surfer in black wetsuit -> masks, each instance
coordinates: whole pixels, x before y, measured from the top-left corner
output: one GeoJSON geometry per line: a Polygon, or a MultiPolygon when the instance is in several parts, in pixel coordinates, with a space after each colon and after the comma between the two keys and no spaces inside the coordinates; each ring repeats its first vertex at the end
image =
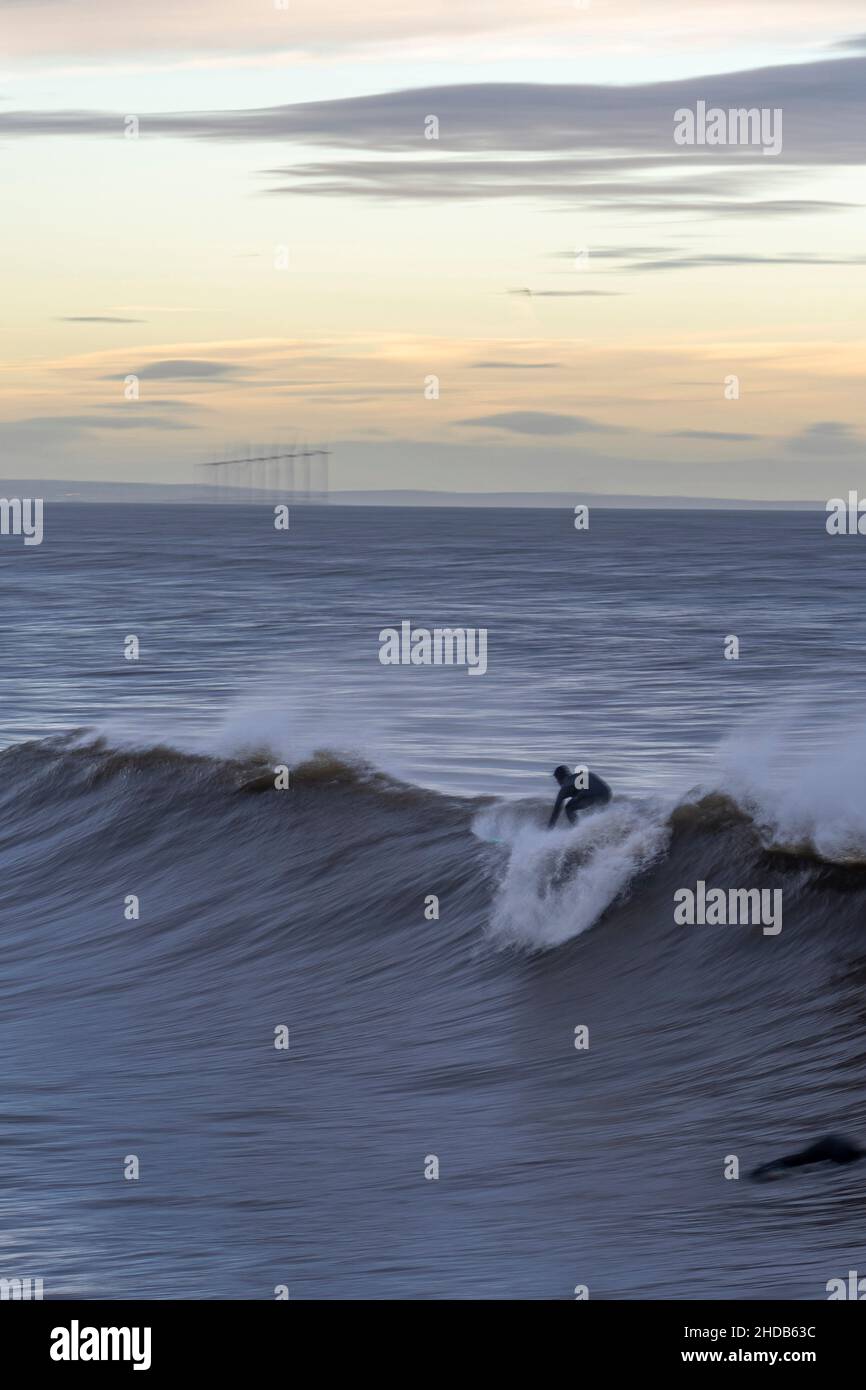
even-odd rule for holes
{"type": "Polygon", "coordinates": [[[766,1163],[753,1170],[750,1175],[753,1179],[763,1180],[781,1170],[824,1162],[831,1162],[835,1164],[846,1164],[859,1161],[866,1157],[866,1152],[844,1136],[828,1135],[817,1141],[805,1149],[766,1163]]]}
{"type": "Polygon", "coordinates": [[[579,811],[594,806],[604,805],[611,800],[611,790],[601,777],[591,772],[582,772],[580,778],[565,765],[561,765],[554,769],[553,775],[559,784],[560,789],[547,828],[553,828],[556,824],[564,804],[567,818],[571,825],[575,824],[579,811]],[[582,783],[586,785],[578,785],[578,779],[582,783]]]}

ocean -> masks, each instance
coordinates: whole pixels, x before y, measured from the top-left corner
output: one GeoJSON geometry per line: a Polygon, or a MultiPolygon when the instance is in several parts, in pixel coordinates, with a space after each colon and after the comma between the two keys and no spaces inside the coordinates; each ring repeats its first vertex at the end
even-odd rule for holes
{"type": "Polygon", "coordinates": [[[3,726],[0,756],[0,1025],[5,1063],[0,1112],[0,1278],[42,1278],[46,1299],[574,1299],[825,1299],[827,1281],[866,1266],[866,1170],[797,1170],[772,1183],[750,1183],[748,1169],[832,1131],[866,1141],[866,693],[864,687],[866,541],[827,534],[822,513],[594,510],[583,532],[570,511],[297,506],[280,532],[269,506],[47,505],[42,545],[0,537],[3,726]],[[782,929],[675,921],[675,894],[697,886],[781,893],[782,929]],[[460,628],[486,633],[486,666],[382,664],[382,631],[460,628]],[[558,763],[599,772],[615,793],[609,806],[547,831],[558,763]]]}

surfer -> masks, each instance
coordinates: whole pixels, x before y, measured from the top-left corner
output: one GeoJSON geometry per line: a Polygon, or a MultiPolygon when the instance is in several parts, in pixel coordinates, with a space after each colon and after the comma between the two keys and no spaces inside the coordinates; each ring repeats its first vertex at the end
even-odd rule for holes
{"type": "Polygon", "coordinates": [[[866,1152],[846,1137],[837,1135],[829,1135],[820,1139],[805,1149],[766,1163],[753,1170],[750,1175],[753,1179],[762,1180],[779,1170],[809,1165],[822,1162],[831,1162],[837,1164],[845,1164],[859,1161],[866,1156],[866,1152]]]}
{"type": "Polygon", "coordinates": [[[566,765],[560,765],[552,772],[560,787],[548,825],[552,829],[556,824],[564,804],[567,818],[571,825],[575,824],[579,811],[595,806],[605,805],[611,798],[611,790],[601,777],[584,769],[579,770],[581,785],[578,785],[578,772],[571,772],[566,765]]]}

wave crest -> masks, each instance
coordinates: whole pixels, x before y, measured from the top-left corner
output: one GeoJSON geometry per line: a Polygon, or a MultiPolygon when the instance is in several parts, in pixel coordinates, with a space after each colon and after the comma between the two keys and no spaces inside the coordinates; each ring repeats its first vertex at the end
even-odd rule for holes
{"type": "Polygon", "coordinates": [[[587,931],[615,901],[624,897],[635,877],[663,855],[670,840],[670,825],[663,808],[627,801],[615,801],[605,808],[583,814],[575,827],[552,831],[518,816],[514,807],[495,806],[481,811],[472,824],[477,837],[506,844],[509,855],[491,907],[489,934],[497,941],[547,950],[587,931]]]}

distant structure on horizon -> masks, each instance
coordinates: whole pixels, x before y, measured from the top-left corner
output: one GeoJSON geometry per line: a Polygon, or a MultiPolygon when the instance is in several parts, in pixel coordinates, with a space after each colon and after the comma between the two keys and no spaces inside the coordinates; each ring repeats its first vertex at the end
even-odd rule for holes
{"type": "Polygon", "coordinates": [[[296,503],[319,503],[327,501],[329,492],[329,469],[330,449],[305,445],[282,446],[276,445],[248,445],[244,448],[226,449],[227,457],[207,460],[199,466],[212,471],[212,484],[227,502],[240,500],[240,494],[247,500],[262,500],[263,495],[269,498],[290,500],[296,503]]]}

